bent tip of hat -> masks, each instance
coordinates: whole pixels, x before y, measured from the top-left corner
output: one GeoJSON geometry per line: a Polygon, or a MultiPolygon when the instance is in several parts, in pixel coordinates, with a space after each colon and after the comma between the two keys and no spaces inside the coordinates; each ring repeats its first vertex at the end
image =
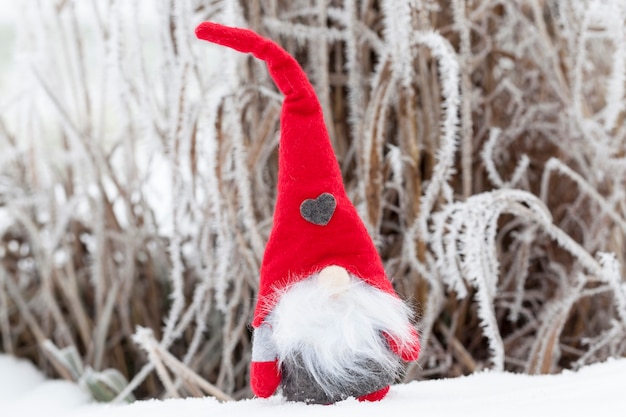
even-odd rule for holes
{"type": "Polygon", "coordinates": [[[198,39],[209,40],[208,38],[210,38],[217,25],[215,23],[209,22],[202,22],[197,26],[195,30],[195,34],[198,39]]]}

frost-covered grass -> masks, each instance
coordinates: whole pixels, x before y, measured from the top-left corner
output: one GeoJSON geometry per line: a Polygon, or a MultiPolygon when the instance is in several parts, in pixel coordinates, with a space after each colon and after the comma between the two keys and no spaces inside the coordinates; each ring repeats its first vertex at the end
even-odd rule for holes
{"type": "Polygon", "coordinates": [[[405,382],[469,374],[489,368],[534,374],[555,373],[626,354],[626,288],[623,280],[626,235],[625,6],[621,0],[523,0],[437,1],[433,0],[255,1],[219,0],[50,2],[24,1],[18,5],[15,53],[8,92],[0,97],[0,350],[30,359],[50,375],[85,384],[93,397],[103,400],[171,396],[248,397],[249,325],[265,241],[271,228],[277,169],[276,149],[281,99],[261,63],[193,39],[193,28],[203,19],[250,27],[282,44],[302,62],[318,92],[347,189],[378,246],[395,288],[414,305],[424,346],[420,363],[406,369],[405,382]]]}

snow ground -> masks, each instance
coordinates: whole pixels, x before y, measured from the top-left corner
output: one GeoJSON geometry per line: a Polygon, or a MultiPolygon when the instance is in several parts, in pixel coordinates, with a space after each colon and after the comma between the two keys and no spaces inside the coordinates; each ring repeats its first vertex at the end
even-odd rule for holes
{"type": "Polygon", "coordinates": [[[587,367],[577,372],[566,372],[559,375],[533,376],[486,372],[456,379],[426,381],[394,386],[383,401],[376,403],[360,403],[352,399],[330,406],[308,405],[284,402],[279,398],[247,400],[223,404],[212,398],[139,401],[129,405],[113,405],[90,403],[88,396],[75,384],[62,381],[47,381],[31,364],[0,354],[0,417],[138,417],[236,417],[253,415],[278,417],[337,416],[375,416],[394,417],[414,415],[422,417],[475,416],[533,416],[566,416],[571,417],[601,415],[619,416],[626,415],[626,359],[614,360],[587,367]]]}

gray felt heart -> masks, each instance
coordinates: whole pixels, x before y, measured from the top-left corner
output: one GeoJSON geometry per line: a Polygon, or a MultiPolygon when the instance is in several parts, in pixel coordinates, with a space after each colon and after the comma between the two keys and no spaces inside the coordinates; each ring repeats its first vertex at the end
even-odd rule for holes
{"type": "Polygon", "coordinates": [[[301,216],[309,222],[317,225],[324,226],[328,224],[336,208],[336,201],[333,195],[329,193],[323,193],[315,199],[308,199],[302,202],[300,209],[301,216]]]}

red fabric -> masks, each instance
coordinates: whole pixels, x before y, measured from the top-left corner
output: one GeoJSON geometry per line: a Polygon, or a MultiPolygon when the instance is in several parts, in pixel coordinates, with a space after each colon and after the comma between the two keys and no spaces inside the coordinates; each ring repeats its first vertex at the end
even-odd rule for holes
{"type": "Polygon", "coordinates": [[[365,402],[363,401],[373,402],[382,400],[387,394],[389,391],[390,387],[388,386],[386,387],[381,389],[375,392],[359,397],[358,396],[358,401],[365,402]]]}
{"type": "Polygon", "coordinates": [[[257,397],[266,398],[272,395],[276,390],[281,380],[281,375],[277,360],[270,362],[252,362],[250,370],[250,384],[253,392],[257,397]]]}
{"type": "Polygon", "coordinates": [[[266,62],[270,74],[277,86],[285,96],[281,116],[281,131],[279,151],[278,193],[274,216],[274,224],[266,248],[260,272],[260,283],[257,302],[252,325],[258,327],[277,301],[274,296],[277,291],[330,265],[338,265],[380,290],[396,295],[387,277],[378,253],[363,223],[345,192],[339,166],[332,148],[324,121],[322,110],[314,90],[297,61],[278,45],[249,30],[229,27],[205,21],[196,28],[198,38],[249,53],[266,62]],[[337,206],[329,224],[322,226],[310,223],[300,216],[300,206],[304,200],[316,198],[327,191],[336,198],[337,206]]]}
{"type": "Polygon", "coordinates": [[[414,361],[418,359],[421,347],[418,335],[414,328],[411,328],[411,341],[407,344],[401,348],[395,338],[387,333],[383,332],[383,334],[391,350],[403,360],[407,362],[414,361]]]}

